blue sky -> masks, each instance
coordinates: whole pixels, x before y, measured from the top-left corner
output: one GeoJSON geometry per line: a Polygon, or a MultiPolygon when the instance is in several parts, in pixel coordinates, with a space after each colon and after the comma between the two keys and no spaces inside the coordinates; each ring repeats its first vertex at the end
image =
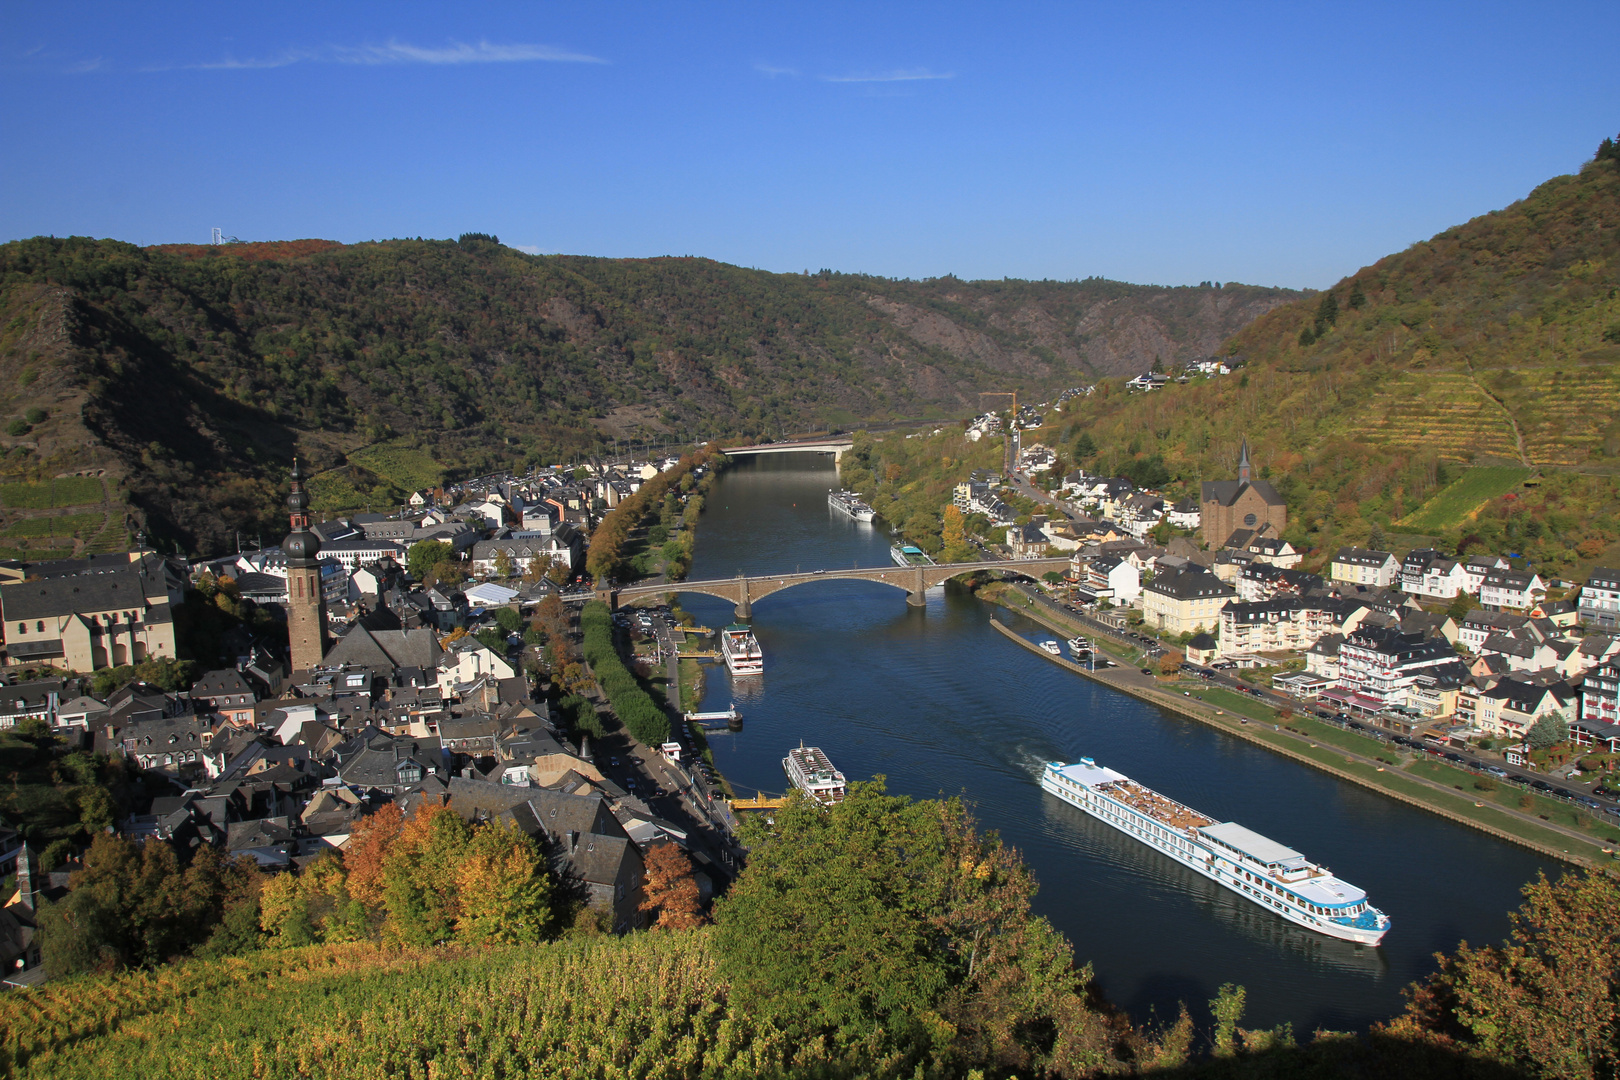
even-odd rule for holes
{"type": "Polygon", "coordinates": [[[1575,170],[1620,123],[1620,4],[833,4],[311,4],[105,5],[2,1],[0,33],[0,241],[40,234],[109,236],[141,244],[206,240],[215,225],[244,239],[442,237],[476,229],[530,250],[611,256],[698,255],[779,271],[827,268],[900,276],[1108,278],[1173,285],[1215,280],[1321,288],[1378,257],[1520,197],[1549,176],[1575,170]]]}

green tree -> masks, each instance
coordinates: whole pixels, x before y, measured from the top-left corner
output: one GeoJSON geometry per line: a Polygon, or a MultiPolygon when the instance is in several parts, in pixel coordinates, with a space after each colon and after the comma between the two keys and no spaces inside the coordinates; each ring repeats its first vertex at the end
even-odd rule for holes
{"type": "Polygon", "coordinates": [[[471,832],[462,818],[448,807],[424,804],[404,823],[383,865],[383,898],[386,911],[385,937],[408,945],[425,946],[452,939],[459,914],[456,893],[456,872],[471,832]]]}
{"type": "Polygon", "coordinates": [[[745,825],[751,864],[716,910],[718,963],[736,1001],[798,1045],[821,1045],[834,1061],[878,1062],[884,1075],[909,1075],[914,1068],[995,1062],[1009,1071],[1065,1071],[1084,1057],[1097,1064],[1109,1056],[1104,1021],[1083,1004],[1090,970],[1073,970],[1068,943],[1028,910],[1034,883],[1016,855],[992,837],[981,836],[958,801],[913,802],[886,794],[881,781],[852,785],[847,799],[828,809],[796,796],[776,816],[774,826],[745,825]]]}
{"type": "Polygon", "coordinates": [[[504,549],[499,549],[493,562],[495,577],[504,580],[511,578],[515,572],[515,564],[511,555],[504,549]]]}
{"type": "Polygon", "coordinates": [[[523,626],[523,620],[518,611],[510,607],[501,607],[495,613],[495,621],[500,628],[508,634],[517,632],[523,626]]]}
{"type": "Polygon", "coordinates": [[[1439,971],[1411,991],[1407,1011],[1384,1029],[1393,1036],[1451,1046],[1459,1043],[1535,1077],[1580,1078],[1613,1077],[1620,1068],[1620,886],[1601,872],[1569,873],[1553,884],[1542,874],[1524,889],[1525,902],[1512,917],[1512,934],[1501,946],[1460,947],[1455,955],[1442,957],[1439,971]]]}
{"type": "Polygon", "coordinates": [[[1545,750],[1565,741],[1568,737],[1568,721],[1560,712],[1545,714],[1533,724],[1526,734],[1526,742],[1532,750],[1545,750]]]}
{"type": "Polygon", "coordinates": [[[453,551],[452,546],[445,541],[425,540],[413,544],[406,555],[407,570],[414,579],[422,582],[431,573],[436,565],[451,558],[453,551]]]}
{"type": "Polygon", "coordinates": [[[538,943],[551,935],[553,923],[552,886],[544,857],[533,839],[516,827],[490,822],[475,829],[456,868],[456,887],[458,902],[457,939],[481,945],[538,943]]]}

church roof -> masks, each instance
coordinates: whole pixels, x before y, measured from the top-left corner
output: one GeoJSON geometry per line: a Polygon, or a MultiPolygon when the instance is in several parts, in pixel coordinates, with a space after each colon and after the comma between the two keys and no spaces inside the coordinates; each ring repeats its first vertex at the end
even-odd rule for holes
{"type": "Polygon", "coordinates": [[[1214,502],[1227,507],[1233,506],[1246,491],[1251,490],[1261,498],[1267,505],[1284,506],[1286,502],[1268,481],[1233,481],[1204,481],[1201,485],[1202,503],[1214,502]]]}

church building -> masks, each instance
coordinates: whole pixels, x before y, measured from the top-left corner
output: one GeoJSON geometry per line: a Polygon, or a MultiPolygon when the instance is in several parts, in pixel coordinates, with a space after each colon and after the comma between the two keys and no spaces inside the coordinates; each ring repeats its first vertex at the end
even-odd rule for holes
{"type": "Polygon", "coordinates": [[[1283,498],[1269,482],[1252,480],[1249,452],[1246,439],[1242,443],[1238,479],[1234,481],[1204,481],[1201,486],[1201,523],[1204,542],[1211,550],[1225,547],[1236,531],[1245,530],[1251,535],[1246,539],[1279,537],[1286,527],[1287,513],[1283,498]]]}

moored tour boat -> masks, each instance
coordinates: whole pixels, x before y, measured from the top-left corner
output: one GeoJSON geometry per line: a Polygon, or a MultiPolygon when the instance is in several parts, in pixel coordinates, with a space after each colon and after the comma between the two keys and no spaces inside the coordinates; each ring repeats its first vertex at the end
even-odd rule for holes
{"type": "Polygon", "coordinates": [[[794,786],[819,803],[829,805],[842,801],[847,791],[845,776],[831,762],[825,753],[818,747],[806,747],[801,743],[801,747],[790,750],[783,762],[784,771],[794,786]]]}
{"type": "Polygon", "coordinates": [[[737,623],[726,627],[720,634],[721,653],[730,672],[735,676],[761,674],[763,670],[763,654],[757,640],[747,625],[737,623]]]}

